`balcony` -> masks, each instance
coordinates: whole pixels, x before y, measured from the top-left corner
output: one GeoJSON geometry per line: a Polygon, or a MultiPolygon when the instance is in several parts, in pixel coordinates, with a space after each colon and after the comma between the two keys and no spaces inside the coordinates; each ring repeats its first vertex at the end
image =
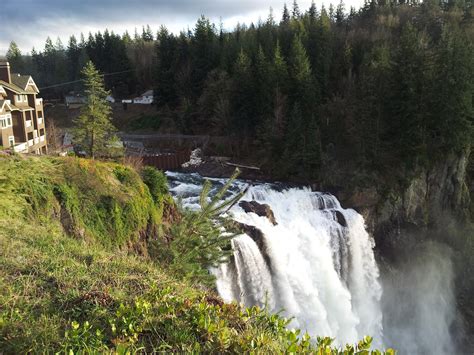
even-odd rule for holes
{"type": "Polygon", "coordinates": [[[38,144],[40,142],[40,138],[39,137],[35,137],[37,138],[34,138],[34,144],[38,144]]]}
{"type": "Polygon", "coordinates": [[[45,140],[45,136],[43,135],[39,137],[39,141],[42,142],[46,141],[45,140]]]}
{"type": "Polygon", "coordinates": [[[34,141],[35,140],[31,139],[29,140],[28,141],[28,146],[33,146],[34,145],[34,141]]]}
{"type": "Polygon", "coordinates": [[[15,152],[20,153],[22,153],[27,152],[28,148],[27,143],[25,142],[23,143],[15,144],[13,148],[15,152]]]}
{"type": "Polygon", "coordinates": [[[32,126],[32,120],[26,120],[25,123],[26,128],[28,128],[32,126]]]}
{"type": "Polygon", "coordinates": [[[43,99],[41,98],[37,98],[35,103],[37,107],[38,106],[42,106],[43,104],[43,99]]]}
{"type": "Polygon", "coordinates": [[[43,117],[38,117],[37,122],[38,122],[38,126],[39,125],[43,124],[44,120],[43,117]]]}

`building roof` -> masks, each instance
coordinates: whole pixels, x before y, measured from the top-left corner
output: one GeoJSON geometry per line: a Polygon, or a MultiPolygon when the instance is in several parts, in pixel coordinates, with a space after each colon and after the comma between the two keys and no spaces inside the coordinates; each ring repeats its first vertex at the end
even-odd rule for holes
{"type": "Polygon", "coordinates": [[[141,95],[142,97],[145,96],[153,96],[154,93],[153,90],[149,90],[147,91],[141,95]]]}
{"type": "Polygon", "coordinates": [[[14,110],[12,106],[13,106],[10,101],[11,100],[0,100],[0,111],[4,111],[6,105],[10,111],[12,111],[14,110]]]}
{"type": "Polygon", "coordinates": [[[29,93],[17,86],[18,85],[8,83],[4,81],[0,80],[0,85],[7,89],[11,90],[12,91],[17,94],[27,94],[29,93]]]}
{"type": "Polygon", "coordinates": [[[22,107],[20,108],[12,104],[10,104],[10,106],[13,112],[13,110],[15,110],[22,111],[20,112],[27,111],[32,111],[35,109],[28,106],[24,107],[22,107]]]}
{"type": "Polygon", "coordinates": [[[31,76],[29,75],[23,75],[12,73],[11,78],[12,83],[20,88],[25,91],[27,91],[28,86],[33,86],[33,91],[37,93],[39,92],[39,91],[31,76]]]}

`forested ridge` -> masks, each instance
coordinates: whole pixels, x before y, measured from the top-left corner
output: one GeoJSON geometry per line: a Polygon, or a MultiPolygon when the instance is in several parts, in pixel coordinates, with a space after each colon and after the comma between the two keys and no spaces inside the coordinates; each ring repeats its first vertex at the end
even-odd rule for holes
{"type": "MultiPolygon", "coordinates": [[[[118,99],[154,87],[159,117],[168,117],[167,126],[184,133],[202,133],[235,137],[242,147],[236,154],[254,157],[272,175],[283,178],[290,176],[313,180],[328,180],[327,170],[337,185],[335,170],[394,177],[404,176],[415,167],[430,165],[438,158],[452,152],[459,153],[469,148],[472,137],[473,57],[473,10],[471,1],[460,1],[411,3],[379,1],[368,2],[359,10],[345,8],[342,2],[336,7],[318,7],[314,4],[308,9],[300,9],[296,1],[280,15],[271,11],[267,19],[256,24],[238,25],[233,31],[227,31],[202,16],[191,31],[172,34],[163,26],[155,35],[148,25],[140,33],[119,35],[106,31],[70,39],[67,47],[48,39],[43,52],[33,51],[31,56],[22,56],[14,44],[7,55],[14,69],[32,73],[41,87],[80,79],[80,69],[89,58],[104,73],[121,73],[105,77],[106,83],[118,99]]],[[[44,95],[60,96],[78,84],[45,89],[44,95]]]]}

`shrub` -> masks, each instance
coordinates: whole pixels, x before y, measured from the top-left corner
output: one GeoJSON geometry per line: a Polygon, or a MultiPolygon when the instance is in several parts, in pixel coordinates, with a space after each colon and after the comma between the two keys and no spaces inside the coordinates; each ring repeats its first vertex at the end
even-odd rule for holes
{"type": "Polygon", "coordinates": [[[155,203],[161,203],[162,199],[164,195],[168,194],[168,186],[166,177],[163,172],[160,171],[155,168],[150,166],[147,166],[142,169],[142,178],[144,182],[148,187],[152,197],[155,203]]]}

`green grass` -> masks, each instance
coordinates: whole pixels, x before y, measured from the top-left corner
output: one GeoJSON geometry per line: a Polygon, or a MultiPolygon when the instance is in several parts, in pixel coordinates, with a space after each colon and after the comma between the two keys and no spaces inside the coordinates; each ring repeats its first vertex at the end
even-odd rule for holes
{"type": "MultiPolygon", "coordinates": [[[[320,352],[337,354],[328,338],[321,338],[312,343],[308,337],[286,329],[287,320],[258,308],[245,309],[235,304],[225,304],[214,292],[171,273],[159,260],[152,260],[146,251],[147,238],[162,238],[167,229],[167,215],[163,211],[170,208],[172,202],[160,175],[150,171],[144,174],[146,185],[132,168],[113,163],[104,163],[72,158],[26,158],[0,158],[0,352],[5,354],[54,352],[75,353],[124,353],[162,351],[167,352],[248,353],[320,352]]],[[[347,354],[365,354],[370,345],[370,337],[355,346],[345,350],[347,354]]]]}

